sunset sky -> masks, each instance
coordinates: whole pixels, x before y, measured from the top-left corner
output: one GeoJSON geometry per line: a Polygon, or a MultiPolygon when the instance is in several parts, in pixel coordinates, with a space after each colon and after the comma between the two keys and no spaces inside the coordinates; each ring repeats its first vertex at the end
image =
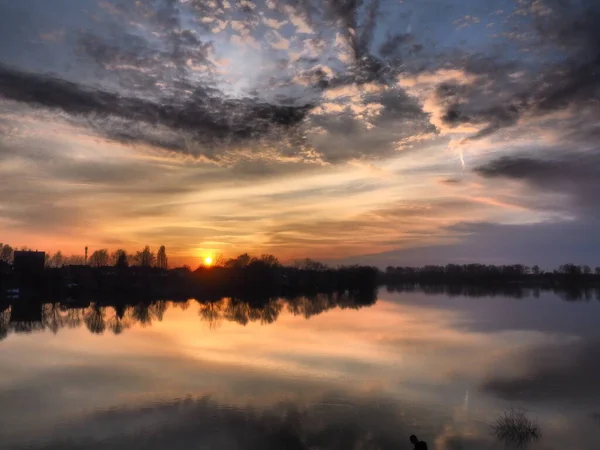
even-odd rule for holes
{"type": "Polygon", "coordinates": [[[0,0],[0,243],[82,255],[84,247],[134,250],[165,245],[171,262],[195,264],[213,254],[272,253],[284,261],[308,256],[326,261],[413,265],[454,262],[522,263],[552,267],[565,261],[600,265],[600,153],[600,4],[593,0],[362,0],[0,0]]]}

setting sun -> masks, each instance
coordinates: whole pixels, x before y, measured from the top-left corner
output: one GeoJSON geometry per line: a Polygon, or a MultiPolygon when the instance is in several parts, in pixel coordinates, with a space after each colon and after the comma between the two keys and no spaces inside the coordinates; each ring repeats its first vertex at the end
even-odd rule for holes
{"type": "Polygon", "coordinates": [[[204,258],[204,261],[205,265],[209,266],[212,265],[213,260],[212,257],[208,256],[204,258]]]}

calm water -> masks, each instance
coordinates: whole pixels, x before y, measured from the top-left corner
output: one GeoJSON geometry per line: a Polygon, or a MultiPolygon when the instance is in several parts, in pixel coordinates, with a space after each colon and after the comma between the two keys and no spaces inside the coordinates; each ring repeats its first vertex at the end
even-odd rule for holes
{"type": "Polygon", "coordinates": [[[179,304],[166,302],[119,311],[109,308],[68,309],[45,304],[40,323],[9,323],[10,309],[1,314],[3,338],[0,342],[0,448],[245,449],[408,449],[411,432],[428,442],[430,449],[503,449],[507,446],[490,435],[490,423],[506,408],[521,407],[540,425],[544,439],[527,447],[533,449],[600,449],[600,301],[566,302],[551,292],[523,298],[428,295],[420,292],[392,293],[381,290],[376,305],[360,308],[344,308],[320,301],[275,301],[260,309],[224,301],[204,306],[195,301],[179,304]]]}

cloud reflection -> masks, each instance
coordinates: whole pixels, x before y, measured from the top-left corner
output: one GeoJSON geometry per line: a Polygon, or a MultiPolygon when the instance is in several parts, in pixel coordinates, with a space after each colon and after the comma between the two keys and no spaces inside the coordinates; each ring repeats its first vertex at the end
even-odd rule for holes
{"type": "MultiPolygon", "coordinates": [[[[550,329],[538,327],[539,308],[525,308],[527,302],[544,302],[544,308],[564,318],[564,309],[583,307],[589,316],[597,303],[571,304],[545,294],[540,299],[504,300],[501,306],[511,314],[497,314],[498,298],[453,298],[408,292],[384,295],[375,305],[363,309],[328,307],[320,314],[314,314],[315,303],[281,304],[276,320],[268,325],[244,307],[242,322],[227,320],[229,302],[216,303],[210,313],[198,314],[201,305],[182,304],[135,313],[137,320],[118,337],[109,332],[110,308],[102,315],[92,308],[85,310],[90,324],[103,316],[106,325],[103,335],[91,333],[84,326],[63,328],[54,336],[48,333],[11,334],[1,343],[0,403],[11,408],[0,408],[0,420],[9,426],[2,441],[23,444],[27,441],[36,448],[72,448],[162,443],[172,442],[175,448],[204,440],[228,448],[240,447],[239,435],[251,446],[279,445],[287,438],[308,448],[321,445],[331,449],[339,445],[361,448],[408,448],[407,434],[414,433],[440,448],[503,448],[492,440],[486,421],[490,421],[511,401],[529,406],[547,434],[545,442],[568,444],[576,432],[579,448],[588,449],[598,430],[589,418],[595,409],[586,410],[580,402],[569,402],[575,389],[562,384],[565,371],[593,392],[588,363],[593,353],[575,351],[579,341],[591,343],[580,348],[593,348],[593,328],[576,329],[558,322],[550,329]],[[564,391],[552,400],[541,399],[539,394],[508,396],[504,381],[523,387],[540,366],[564,391]],[[218,328],[201,325],[204,315],[222,317],[218,328]],[[545,356],[541,367],[528,351],[545,356]],[[490,313],[504,326],[488,322],[490,313]],[[566,418],[561,411],[568,405],[572,414],[566,418]],[[491,301],[490,311],[476,306],[491,301]],[[522,355],[515,347],[528,348],[522,355]],[[544,410],[535,407],[543,400],[544,410]],[[240,435],[230,431],[239,426],[240,435]],[[25,413],[35,404],[35,412],[25,413]]],[[[122,311],[116,316],[133,317],[133,311],[122,311]]]]}

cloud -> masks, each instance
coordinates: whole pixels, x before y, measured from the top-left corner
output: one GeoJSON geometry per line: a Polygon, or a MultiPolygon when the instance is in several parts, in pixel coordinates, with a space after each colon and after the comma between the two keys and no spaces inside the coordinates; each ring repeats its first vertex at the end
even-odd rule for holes
{"type": "MultiPolygon", "coordinates": [[[[505,227],[527,224],[522,232],[528,236],[533,223],[550,236],[549,222],[573,225],[570,221],[598,218],[592,192],[599,188],[593,176],[598,169],[595,143],[600,136],[598,103],[598,7],[593,1],[522,1],[487,30],[483,12],[456,6],[451,14],[441,14],[438,6],[402,4],[388,0],[185,1],[89,2],[74,8],[75,0],[66,0],[34,10],[24,3],[12,3],[0,17],[0,82],[3,173],[37,171],[30,187],[2,186],[15,202],[34,197],[33,191],[49,190],[38,198],[57,207],[57,216],[49,221],[57,229],[110,215],[109,203],[146,216],[161,206],[162,216],[187,228],[207,223],[197,217],[235,217],[243,224],[241,216],[264,217],[241,230],[235,241],[285,249],[286,238],[297,249],[312,242],[320,250],[339,241],[318,234],[310,222],[322,224],[333,234],[354,222],[379,235],[370,251],[349,234],[339,255],[365,250],[374,253],[405,245],[451,244],[460,238],[491,257],[472,235],[505,236],[505,227]],[[311,183],[313,173],[352,171],[377,165],[386,171],[370,170],[369,178],[386,181],[387,188],[358,194],[361,204],[344,203],[346,210],[341,212],[339,191],[322,189],[323,198],[311,193],[312,207],[299,195],[283,206],[276,197],[261,206],[255,194],[268,185],[276,196],[282,192],[269,181],[311,183]],[[456,211],[468,213],[469,223],[488,223],[466,234],[451,227],[461,220],[449,207],[425,225],[421,216],[392,217],[402,228],[381,227],[375,214],[381,211],[381,194],[390,204],[452,202],[456,211]],[[106,161],[78,159],[78,144],[71,140],[72,135],[96,141],[113,152],[102,153],[106,161]],[[89,213],[81,214],[79,193],[97,193],[89,213]],[[247,190],[219,204],[216,191],[231,193],[235,184],[247,190]],[[58,122],[70,124],[69,134],[49,128],[58,122]],[[259,213],[249,213],[238,199],[245,197],[259,213]],[[296,220],[302,230],[293,235],[288,228],[296,220]],[[478,22],[482,23],[457,32],[455,27],[478,22]],[[161,171],[151,160],[171,168],[161,171]],[[361,216],[377,225],[363,225],[361,216]],[[42,133],[53,138],[43,143],[42,133]],[[75,193],[68,204],[67,191],[75,193]],[[144,184],[144,176],[156,181],[144,184]]],[[[41,217],[26,203],[14,209],[4,200],[13,224],[49,216],[49,208],[40,207],[41,217]]],[[[146,223],[120,231],[130,236],[154,232],[146,223]]],[[[476,254],[460,249],[461,258],[476,258],[476,254]]],[[[506,8],[498,2],[487,9],[506,8]]]]}
{"type": "MultiPolygon", "coordinates": [[[[83,445],[91,449],[109,447],[116,449],[138,447],[151,449],[168,447],[176,449],[189,447],[189,442],[201,442],[206,446],[226,449],[243,448],[273,450],[281,448],[302,450],[315,447],[340,448],[379,448],[385,446],[408,450],[411,446],[406,436],[410,434],[410,426],[402,417],[397,408],[378,404],[373,401],[356,398],[351,403],[341,400],[333,392],[316,399],[309,405],[296,404],[289,401],[262,408],[248,406],[241,408],[222,405],[208,398],[191,398],[145,405],[135,408],[114,408],[109,411],[92,413],[70,423],[71,436],[66,436],[60,429],[47,442],[30,445],[34,449],[79,448],[83,445]],[[390,428],[391,418],[395,426],[390,428]]],[[[436,422],[436,429],[442,426],[436,422]]]]}
{"type": "MultiPolygon", "coordinates": [[[[165,101],[160,103],[134,97],[124,97],[115,93],[91,88],[49,76],[23,72],[0,65],[0,92],[5,98],[35,106],[40,106],[59,109],[68,114],[85,117],[99,130],[104,129],[107,136],[116,135],[112,126],[114,118],[137,124],[163,127],[169,130],[187,132],[197,142],[212,147],[247,140],[253,140],[285,128],[291,128],[302,121],[311,105],[291,106],[275,105],[248,98],[237,100],[225,100],[221,99],[208,90],[198,90],[182,103],[165,101]]],[[[134,128],[130,128],[123,139],[149,141],[145,134],[137,135],[134,128]]]]}
{"type": "MultiPolygon", "coordinates": [[[[380,11],[379,1],[369,2],[366,17],[362,19],[358,6],[352,2],[299,3],[283,1],[270,6],[260,2],[226,5],[222,2],[174,2],[162,0],[156,3],[144,2],[128,5],[106,1],[100,5],[98,15],[84,32],[69,32],[70,39],[63,47],[82,62],[72,74],[62,69],[53,73],[0,64],[0,94],[6,99],[36,107],[59,110],[75,123],[111,140],[123,143],[161,148],[169,152],[190,154],[213,161],[231,161],[245,149],[267,154],[275,147],[277,157],[314,155],[306,159],[309,164],[316,158],[334,165],[355,159],[375,159],[391,156],[401,141],[426,131],[425,117],[419,107],[405,96],[401,89],[390,85],[399,69],[373,54],[373,42],[380,11]],[[235,40],[246,49],[251,42],[257,43],[256,56],[263,58],[264,64],[255,70],[253,84],[231,95],[232,85],[244,79],[244,74],[236,75],[236,65],[218,66],[217,62],[223,57],[223,43],[235,40]],[[339,36],[350,57],[342,66],[330,63],[336,52],[327,55],[327,40],[339,36]],[[312,61],[302,56],[291,66],[289,56],[300,45],[313,50],[312,61]],[[333,91],[349,88],[356,90],[358,86],[362,93],[328,102],[333,91]],[[308,37],[299,38],[283,31],[287,19],[308,37]],[[225,41],[212,32],[215,22],[228,24],[225,41]],[[353,129],[351,139],[342,134],[353,129]],[[281,56],[274,56],[273,51],[282,52],[281,56]]],[[[394,44],[387,43],[385,53],[393,51],[394,44]]]]}
{"type": "Polygon", "coordinates": [[[545,345],[524,350],[511,355],[513,365],[517,364],[524,367],[523,373],[519,375],[507,376],[492,376],[482,384],[481,389],[506,400],[521,400],[537,402],[556,402],[568,399],[583,402],[590,401],[592,406],[596,406],[592,399],[597,398],[600,393],[597,378],[600,374],[600,343],[596,340],[576,340],[572,342],[545,345]]]}
{"type": "Polygon", "coordinates": [[[517,180],[527,183],[530,187],[541,192],[553,192],[569,196],[569,201],[553,207],[564,208],[586,218],[600,218],[600,210],[595,193],[600,189],[600,181],[598,177],[600,170],[600,156],[597,151],[573,151],[569,153],[559,153],[555,151],[548,151],[542,155],[536,156],[528,154],[505,156],[492,160],[476,168],[475,172],[481,176],[489,179],[502,178],[517,180]]]}
{"type": "Polygon", "coordinates": [[[457,30],[461,30],[461,29],[469,27],[470,25],[479,24],[481,21],[479,17],[468,15],[456,20],[452,23],[457,26],[457,30]]]}
{"type": "MultiPolygon", "coordinates": [[[[439,239],[431,244],[422,239],[416,239],[413,245],[394,250],[346,258],[342,262],[349,263],[374,264],[383,268],[388,265],[419,266],[430,264],[469,263],[477,262],[487,264],[517,264],[538,265],[546,270],[551,270],[568,261],[593,266],[597,265],[597,255],[600,250],[600,245],[595,237],[600,226],[597,222],[555,221],[513,225],[484,222],[473,223],[459,221],[445,229],[436,229],[437,233],[447,239],[439,239]]],[[[412,229],[412,224],[407,227],[412,229]]]]}
{"type": "MultiPolygon", "coordinates": [[[[536,58],[531,65],[506,56],[470,55],[464,59],[463,67],[474,80],[462,85],[442,84],[437,87],[437,101],[445,109],[441,119],[446,126],[454,127],[464,124],[473,124],[479,129],[470,135],[470,139],[478,139],[536,117],[540,117],[559,110],[573,107],[594,109],[594,118],[600,113],[594,100],[599,93],[600,82],[594,75],[600,68],[599,48],[600,36],[596,24],[600,16],[600,8],[591,2],[580,2],[576,4],[554,2],[552,9],[545,9],[542,15],[539,8],[532,15],[533,28],[529,29],[522,46],[535,51],[536,58]],[[546,57],[551,51],[554,57],[546,57]]],[[[595,126],[593,120],[584,127],[595,126]]]]}

